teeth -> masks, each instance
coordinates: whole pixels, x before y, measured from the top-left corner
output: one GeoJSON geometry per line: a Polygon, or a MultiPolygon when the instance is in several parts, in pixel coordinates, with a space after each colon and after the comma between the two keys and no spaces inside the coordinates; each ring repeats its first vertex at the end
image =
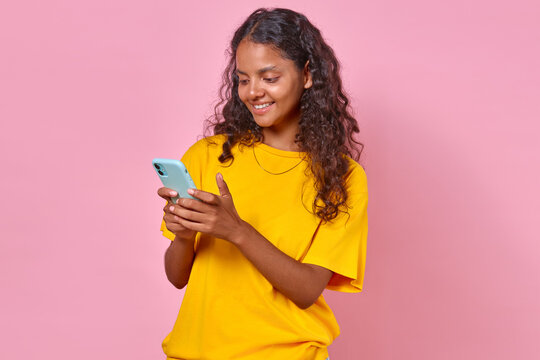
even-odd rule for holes
{"type": "Polygon", "coordinates": [[[253,106],[257,109],[260,109],[265,108],[271,105],[273,103],[265,103],[267,104],[259,105],[255,105],[253,106]]]}

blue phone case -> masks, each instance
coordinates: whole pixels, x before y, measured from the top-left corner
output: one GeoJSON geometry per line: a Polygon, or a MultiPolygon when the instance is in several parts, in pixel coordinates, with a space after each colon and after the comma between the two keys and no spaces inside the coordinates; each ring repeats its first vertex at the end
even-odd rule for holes
{"type": "Polygon", "coordinates": [[[156,158],[152,161],[154,169],[160,178],[164,186],[175,190],[178,194],[178,196],[172,198],[172,202],[177,203],[178,197],[196,199],[187,193],[187,189],[196,187],[184,164],[180,160],[159,158],[156,158]]]}

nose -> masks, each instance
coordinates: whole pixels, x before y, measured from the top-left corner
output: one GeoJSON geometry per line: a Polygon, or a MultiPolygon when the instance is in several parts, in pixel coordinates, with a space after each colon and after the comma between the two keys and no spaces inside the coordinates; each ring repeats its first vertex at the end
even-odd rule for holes
{"type": "Polygon", "coordinates": [[[251,81],[249,87],[249,91],[248,93],[250,98],[254,99],[257,98],[264,96],[264,91],[262,87],[260,85],[258,81],[251,81]]]}

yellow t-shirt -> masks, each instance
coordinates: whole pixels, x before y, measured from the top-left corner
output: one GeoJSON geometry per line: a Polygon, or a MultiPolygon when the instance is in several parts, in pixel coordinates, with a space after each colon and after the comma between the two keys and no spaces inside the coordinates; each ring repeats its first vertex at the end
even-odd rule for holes
{"type": "MultiPolygon", "coordinates": [[[[225,240],[198,233],[195,240],[195,258],[178,317],[172,330],[162,343],[167,359],[202,359],[283,360],[304,359],[323,360],[328,357],[327,348],[339,334],[339,327],[322,294],[310,308],[302,310],[275,288],[233,244],[225,240]]],[[[239,215],[279,249],[296,260],[325,267],[334,273],[326,289],[344,292],[361,292],[365,267],[367,232],[367,180],[363,168],[349,157],[352,170],[348,182],[350,217],[342,213],[330,223],[320,225],[320,219],[311,212],[315,194],[313,180],[306,176],[309,172],[303,153],[280,150],[261,143],[251,147],[235,145],[232,149],[234,161],[229,160],[223,164],[218,161],[225,135],[216,135],[198,141],[188,149],[182,159],[198,188],[219,195],[215,176],[220,171],[227,184],[239,215]],[[300,164],[292,170],[279,175],[270,174],[260,167],[277,174],[291,168],[296,164],[300,164]],[[207,139],[217,144],[210,144],[207,139]]],[[[162,220],[161,229],[165,237],[174,240],[174,234],[170,232],[162,220]]]]}

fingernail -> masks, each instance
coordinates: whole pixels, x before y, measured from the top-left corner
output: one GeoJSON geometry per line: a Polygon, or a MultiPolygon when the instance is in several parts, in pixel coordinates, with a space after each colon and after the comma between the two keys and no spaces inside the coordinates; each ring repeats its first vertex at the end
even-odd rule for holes
{"type": "Polygon", "coordinates": [[[195,193],[194,189],[191,189],[191,188],[186,191],[191,195],[193,195],[195,193]]]}
{"type": "Polygon", "coordinates": [[[178,194],[174,191],[171,191],[170,194],[171,196],[175,196],[178,194]]]}
{"type": "Polygon", "coordinates": [[[169,210],[172,211],[174,210],[174,206],[170,206],[169,210]]]}
{"type": "Polygon", "coordinates": [[[222,181],[223,179],[223,178],[222,174],[218,172],[218,176],[222,181]]]}

